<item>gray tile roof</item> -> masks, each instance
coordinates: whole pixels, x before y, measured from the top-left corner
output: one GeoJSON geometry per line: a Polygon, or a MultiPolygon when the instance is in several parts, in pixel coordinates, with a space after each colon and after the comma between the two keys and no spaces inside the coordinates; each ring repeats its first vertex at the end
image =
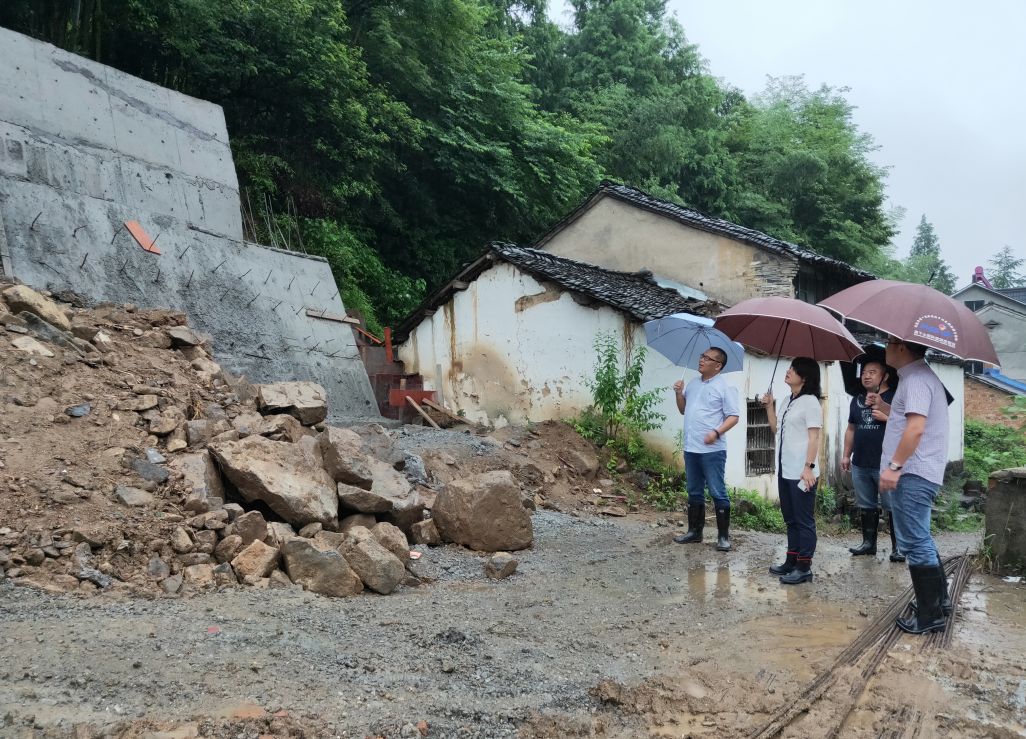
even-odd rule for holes
{"type": "Polygon", "coordinates": [[[599,196],[608,196],[677,221],[692,228],[727,237],[765,250],[772,253],[792,258],[800,262],[833,268],[863,280],[876,278],[873,274],[854,267],[845,262],[825,256],[791,243],[777,239],[765,233],[704,214],[698,211],[651,195],[632,187],[607,180],[602,182],[596,191],[580,206],[562,219],[539,239],[535,244],[542,245],[565,226],[571,222],[599,196]]]}
{"type": "Polygon", "coordinates": [[[501,242],[493,242],[487,246],[482,256],[467,266],[449,282],[427,299],[393,330],[396,343],[402,343],[422,320],[447,302],[456,291],[463,289],[483,272],[497,262],[506,262],[529,274],[540,281],[549,282],[578,295],[621,311],[637,321],[642,322],[681,312],[711,317],[717,315],[726,307],[716,302],[684,297],[674,289],[658,286],[650,272],[618,272],[559,256],[537,249],[501,242]]]}
{"type": "Polygon", "coordinates": [[[996,288],[995,291],[1011,299],[1024,303],[1026,303],[1026,287],[1015,287],[1013,288],[996,288]]]}

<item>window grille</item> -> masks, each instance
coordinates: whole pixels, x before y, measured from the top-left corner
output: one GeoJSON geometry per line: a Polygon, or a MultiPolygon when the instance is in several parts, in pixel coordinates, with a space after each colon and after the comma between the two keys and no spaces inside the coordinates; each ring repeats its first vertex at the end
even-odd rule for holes
{"type": "Polygon", "coordinates": [[[746,474],[750,477],[775,473],[774,444],[774,438],[769,422],[767,410],[758,400],[748,400],[747,405],[746,467],[746,474]]]}

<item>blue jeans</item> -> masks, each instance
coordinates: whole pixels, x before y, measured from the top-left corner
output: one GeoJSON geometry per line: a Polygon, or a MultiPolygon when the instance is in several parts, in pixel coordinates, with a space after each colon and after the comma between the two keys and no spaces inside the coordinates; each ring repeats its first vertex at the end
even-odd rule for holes
{"type": "Polygon", "coordinates": [[[902,474],[899,478],[896,489],[892,493],[893,524],[899,551],[906,555],[909,566],[926,566],[939,564],[939,554],[931,534],[931,508],[940,486],[921,477],[910,474],[902,474]]]}
{"type": "Polygon", "coordinates": [[[778,475],[778,488],[781,510],[787,530],[787,553],[796,555],[800,559],[811,559],[815,552],[817,541],[815,514],[816,487],[804,492],[798,488],[799,480],[784,479],[778,475]]]}
{"type": "Polygon", "coordinates": [[[857,508],[866,509],[875,509],[879,507],[887,510],[891,509],[890,493],[879,492],[879,476],[880,472],[878,468],[869,468],[852,465],[851,472],[857,508]]]}
{"type": "Polygon", "coordinates": [[[715,508],[721,510],[730,508],[730,502],[726,492],[725,479],[726,450],[715,451],[715,452],[704,453],[684,452],[686,482],[689,501],[689,505],[705,505],[705,491],[706,485],[714,502],[715,508]]]}

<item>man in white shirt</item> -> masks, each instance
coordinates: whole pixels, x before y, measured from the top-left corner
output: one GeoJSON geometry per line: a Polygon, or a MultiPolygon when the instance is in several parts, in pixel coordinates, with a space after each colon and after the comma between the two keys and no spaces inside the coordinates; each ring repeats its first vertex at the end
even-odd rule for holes
{"type": "Polygon", "coordinates": [[[719,347],[711,347],[699,357],[699,376],[690,381],[685,388],[681,380],[673,385],[678,410],[684,416],[683,435],[685,470],[688,494],[688,532],[674,537],[676,543],[693,543],[702,541],[705,516],[705,490],[707,486],[714,503],[718,530],[717,551],[729,551],[731,547],[729,536],[730,504],[725,483],[726,442],[723,435],[737,424],[740,414],[737,390],[729,385],[720,374],[727,360],[727,353],[719,347]]]}

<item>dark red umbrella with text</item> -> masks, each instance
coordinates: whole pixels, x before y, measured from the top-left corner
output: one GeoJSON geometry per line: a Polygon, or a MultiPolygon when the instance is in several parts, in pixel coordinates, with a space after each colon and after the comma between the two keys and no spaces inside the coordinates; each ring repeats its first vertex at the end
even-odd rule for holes
{"type": "Polygon", "coordinates": [[[871,280],[850,287],[820,302],[820,306],[830,309],[845,319],[857,321],[907,342],[912,342],[967,360],[979,361],[999,367],[999,361],[987,330],[973,311],[960,302],[926,285],[887,280],[871,280]]]}

